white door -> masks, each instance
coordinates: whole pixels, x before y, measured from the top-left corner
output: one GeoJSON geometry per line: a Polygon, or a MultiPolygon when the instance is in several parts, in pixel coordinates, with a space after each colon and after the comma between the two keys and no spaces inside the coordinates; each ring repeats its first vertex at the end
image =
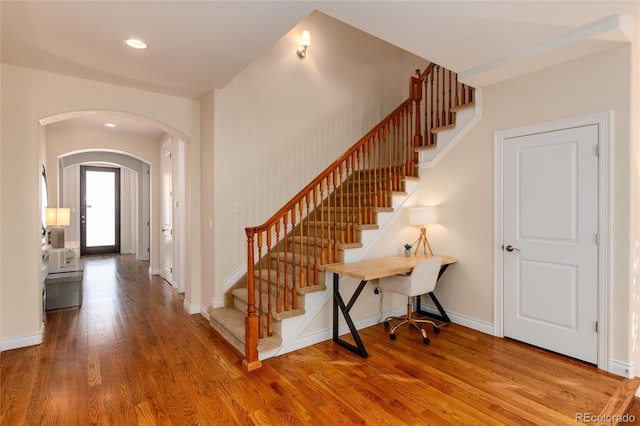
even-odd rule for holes
{"type": "Polygon", "coordinates": [[[161,219],[162,223],[161,234],[161,269],[160,273],[163,278],[173,286],[174,285],[173,274],[173,214],[172,171],[172,158],[170,144],[162,146],[162,157],[161,172],[162,180],[161,184],[162,188],[162,200],[161,219]]]}
{"type": "Polygon", "coordinates": [[[597,363],[597,282],[598,182],[598,163],[597,158],[598,126],[592,125],[505,139],[503,152],[504,190],[503,233],[504,251],[504,335],[531,344],[592,363],[597,363]]]}

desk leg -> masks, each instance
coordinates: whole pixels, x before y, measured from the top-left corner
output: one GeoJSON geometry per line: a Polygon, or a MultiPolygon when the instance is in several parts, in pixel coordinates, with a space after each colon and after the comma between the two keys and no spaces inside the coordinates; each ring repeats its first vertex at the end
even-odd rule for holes
{"type": "Polygon", "coordinates": [[[349,301],[348,305],[345,304],[339,291],[339,274],[333,273],[333,341],[343,347],[365,358],[369,356],[362,342],[358,332],[349,314],[349,312],[368,281],[361,281],[359,285],[349,301]],[[356,345],[350,343],[343,340],[339,337],[339,325],[338,308],[339,308],[349,328],[356,345]]]}
{"type": "MultiPolygon", "coordinates": [[[[446,312],[435,295],[434,292],[430,292],[429,295],[438,310],[440,315],[434,314],[420,310],[421,302],[421,297],[417,295],[417,312],[422,315],[441,321],[445,323],[450,323],[451,321],[446,312]]],[[[449,265],[442,265],[438,277],[438,281],[445,272],[449,265]]]]}

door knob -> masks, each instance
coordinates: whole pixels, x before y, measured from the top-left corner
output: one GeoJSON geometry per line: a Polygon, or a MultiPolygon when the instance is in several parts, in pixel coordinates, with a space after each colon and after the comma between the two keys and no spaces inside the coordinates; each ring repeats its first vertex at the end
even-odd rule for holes
{"type": "Polygon", "coordinates": [[[508,245],[505,247],[503,246],[506,251],[511,252],[515,251],[520,252],[520,249],[517,248],[510,245],[508,245]]]}

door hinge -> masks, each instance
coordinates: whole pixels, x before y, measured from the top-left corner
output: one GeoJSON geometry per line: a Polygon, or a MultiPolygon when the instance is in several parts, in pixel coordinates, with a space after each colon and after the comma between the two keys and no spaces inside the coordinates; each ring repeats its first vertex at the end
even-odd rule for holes
{"type": "Polygon", "coordinates": [[[598,333],[598,321],[596,321],[595,324],[595,332],[598,333]]]}
{"type": "Polygon", "coordinates": [[[600,155],[600,146],[598,143],[595,147],[595,155],[599,157],[600,155]]]}
{"type": "Polygon", "coordinates": [[[597,233],[595,235],[595,244],[598,245],[600,244],[600,235],[601,234],[597,233]]]}
{"type": "Polygon", "coordinates": [[[169,269],[171,274],[172,272],[173,274],[173,268],[171,267],[169,269]]]}

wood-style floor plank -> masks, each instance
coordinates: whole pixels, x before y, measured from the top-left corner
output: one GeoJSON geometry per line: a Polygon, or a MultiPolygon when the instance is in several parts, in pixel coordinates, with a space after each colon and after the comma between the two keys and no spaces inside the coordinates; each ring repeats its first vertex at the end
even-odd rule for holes
{"type": "MultiPolygon", "coordinates": [[[[417,330],[402,327],[395,342],[381,324],[360,331],[370,356],[365,360],[328,341],[262,362],[263,368],[247,374],[241,366],[242,358],[200,315],[189,316],[183,309],[183,296],[174,292],[164,280],[148,274],[148,264],[127,255],[82,258],[85,270],[83,307],[48,312],[43,345],[2,352],[0,356],[0,425],[8,425],[335,425],[576,425],[576,414],[610,412],[621,404],[609,400],[619,393],[623,378],[598,370],[594,366],[510,340],[497,338],[454,324],[447,325],[438,336],[430,333],[431,345],[424,345],[417,330]]],[[[637,398],[631,405],[632,413],[640,414],[637,398]]]]}

